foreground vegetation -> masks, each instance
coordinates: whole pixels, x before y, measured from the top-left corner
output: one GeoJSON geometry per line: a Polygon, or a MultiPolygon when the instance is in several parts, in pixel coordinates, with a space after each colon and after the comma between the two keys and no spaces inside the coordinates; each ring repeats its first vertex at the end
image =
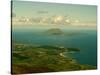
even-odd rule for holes
{"type": "Polygon", "coordinates": [[[65,57],[64,52],[77,51],[81,51],[77,48],[68,48],[53,46],[40,46],[21,44],[13,44],[12,49],[12,73],[15,74],[33,73],[51,72],[67,71],[71,71],[84,70],[96,69],[96,67],[95,66],[87,65],[83,65],[79,64],[76,60],[72,58],[67,55],[65,57]]]}

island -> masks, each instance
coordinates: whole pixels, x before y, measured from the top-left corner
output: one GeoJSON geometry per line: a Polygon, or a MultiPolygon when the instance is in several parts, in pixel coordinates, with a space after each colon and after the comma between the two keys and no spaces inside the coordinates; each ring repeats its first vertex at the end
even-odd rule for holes
{"type": "Polygon", "coordinates": [[[76,36],[79,35],[77,36],[84,35],[88,35],[88,34],[84,32],[80,32],[76,30],[74,31],[65,31],[59,28],[52,28],[47,30],[43,33],[50,35],[55,35],[59,36],[57,35],[66,36],[76,36]]]}
{"type": "Polygon", "coordinates": [[[85,65],[84,63],[84,65],[79,63],[78,62],[77,60],[71,57],[70,58],[67,54],[66,57],[63,53],[65,52],[74,51],[76,52],[81,50],[77,48],[66,48],[63,46],[48,46],[44,45],[46,46],[42,45],[44,46],[37,45],[37,46],[26,44],[13,44],[12,47],[12,74],[20,74],[35,73],[53,72],[68,71],[86,70],[91,70],[96,69],[96,66],[89,65],[85,65]]]}
{"type": "Polygon", "coordinates": [[[55,35],[63,35],[65,33],[59,28],[51,28],[53,29],[49,29],[45,32],[48,34],[55,35]]]}

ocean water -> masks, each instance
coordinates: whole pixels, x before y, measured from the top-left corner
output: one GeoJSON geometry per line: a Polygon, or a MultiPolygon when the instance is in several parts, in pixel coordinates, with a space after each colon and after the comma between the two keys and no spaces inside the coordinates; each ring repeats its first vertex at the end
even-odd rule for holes
{"type": "Polygon", "coordinates": [[[80,28],[60,28],[65,34],[68,33],[72,32],[70,33],[76,32],[74,33],[79,33],[81,34],[72,35],[74,36],[64,35],[49,35],[45,32],[49,29],[50,29],[49,27],[45,28],[40,28],[42,27],[38,28],[30,27],[31,28],[23,27],[16,28],[18,27],[14,28],[13,27],[12,34],[12,42],[17,43],[29,44],[44,45],[52,45],[63,46],[67,48],[69,47],[74,48],[79,48],[80,50],[80,52],[73,53],[72,55],[79,63],[84,64],[95,65],[96,67],[97,63],[97,33],[96,29],[90,29],[86,28],[88,29],[80,28]]]}

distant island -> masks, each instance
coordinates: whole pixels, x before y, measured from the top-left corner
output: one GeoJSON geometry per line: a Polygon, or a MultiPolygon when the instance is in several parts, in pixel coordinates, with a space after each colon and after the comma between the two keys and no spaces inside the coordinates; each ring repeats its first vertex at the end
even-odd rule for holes
{"type": "Polygon", "coordinates": [[[87,33],[85,33],[74,31],[69,32],[69,31],[66,32],[59,28],[52,28],[47,30],[46,29],[45,33],[51,35],[58,35],[71,36],[83,35],[87,35],[87,33]]]}
{"type": "Polygon", "coordinates": [[[48,30],[45,32],[52,35],[63,35],[64,33],[61,29],[57,28],[53,28],[48,30]]]}

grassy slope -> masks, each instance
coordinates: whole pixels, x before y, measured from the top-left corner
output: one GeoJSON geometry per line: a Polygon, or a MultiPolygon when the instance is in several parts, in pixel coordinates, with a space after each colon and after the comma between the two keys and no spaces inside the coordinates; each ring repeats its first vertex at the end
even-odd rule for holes
{"type": "Polygon", "coordinates": [[[12,53],[13,51],[12,57],[13,55],[12,60],[12,73],[15,74],[30,73],[34,73],[49,72],[53,72],[64,71],[68,71],[81,70],[85,70],[96,69],[96,67],[95,66],[87,65],[83,65],[79,64],[77,61],[73,61],[76,59],[73,59],[70,57],[71,58],[67,57],[63,57],[58,54],[62,51],[58,51],[56,47],[50,47],[52,48],[46,47],[42,47],[44,46],[37,47],[26,45],[20,44],[22,45],[18,44],[20,45],[15,45],[14,44],[13,49],[12,53]]]}

